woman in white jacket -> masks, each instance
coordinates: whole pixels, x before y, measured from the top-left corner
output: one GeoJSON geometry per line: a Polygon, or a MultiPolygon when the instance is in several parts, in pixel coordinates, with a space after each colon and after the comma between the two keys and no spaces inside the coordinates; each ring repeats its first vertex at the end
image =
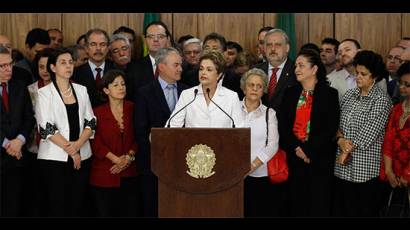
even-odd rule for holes
{"type": "Polygon", "coordinates": [[[171,116],[172,119],[168,120],[166,124],[172,127],[200,127],[230,128],[234,125],[240,128],[243,124],[243,118],[240,106],[240,102],[237,93],[222,86],[222,78],[225,62],[223,56],[220,52],[213,50],[204,53],[200,58],[199,80],[200,84],[197,86],[187,89],[182,92],[173,112],[171,116]],[[193,100],[195,100],[188,106],[182,110],[181,109],[193,100]],[[231,117],[235,123],[232,123],[231,117]],[[223,111],[227,113],[226,115],[223,111]]]}
{"type": "Polygon", "coordinates": [[[84,198],[89,178],[91,150],[89,139],[92,138],[96,125],[96,119],[93,113],[87,92],[87,89],[83,86],[70,82],[70,78],[73,73],[74,66],[71,52],[66,49],[57,49],[50,56],[47,65],[47,69],[51,75],[52,83],[42,88],[38,92],[38,97],[36,105],[36,116],[41,138],[38,154],[40,175],[42,179],[45,193],[43,197],[46,203],[45,207],[47,216],[82,216],[84,208],[84,198]]]}

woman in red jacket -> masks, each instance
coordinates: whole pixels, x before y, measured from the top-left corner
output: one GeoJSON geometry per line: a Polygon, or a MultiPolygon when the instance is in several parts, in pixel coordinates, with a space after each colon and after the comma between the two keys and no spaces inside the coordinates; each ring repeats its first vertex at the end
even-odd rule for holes
{"type": "MultiPolygon", "coordinates": [[[[381,170],[381,178],[388,181],[392,189],[394,189],[393,203],[403,201],[402,197],[406,197],[407,189],[410,183],[410,105],[410,62],[406,62],[400,66],[397,72],[399,79],[399,83],[400,95],[405,99],[400,103],[395,105],[391,112],[384,138],[383,149],[384,169],[381,170]]],[[[408,199],[403,200],[407,203],[408,199]]]]}
{"type": "Polygon", "coordinates": [[[93,152],[94,156],[91,170],[90,183],[93,187],[93,193],[98,216],[106,217],[109,216],[137,216],[137,208],[136,165],[134,161],[137,148],[134,137],[133,124],[133,103],[125,100],[126,90],[123,72],[116,70],[110,70],[104,76],[101,82],[102,95],[108,99],[108,102],[96,108],[94,112],[98,122],[94,140],[92,144],[93,152]]]}

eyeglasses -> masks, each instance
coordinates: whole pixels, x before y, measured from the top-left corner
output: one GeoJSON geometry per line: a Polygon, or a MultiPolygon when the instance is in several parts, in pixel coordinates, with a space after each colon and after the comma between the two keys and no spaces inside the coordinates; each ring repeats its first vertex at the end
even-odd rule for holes
{"type": "Polygon", "coordinates": [[[246,86],[249,88],[254,89],[256,87],[257,90],[259,90],[263,88],[263,85],[259,84],[251,83],[246,83],[246,86]]]}
{"type": "Polygon", "coordinates": [[[258,43],[260,45],[264,45],[265,43],[265,41],[263,40],[259,40],[258,43]]]}
{"type": "Polygon", "coordinates": [[[10,62],[10,63],[1,64],[0,66],[0,70],[6,70],[8,68],[12,68],[14,64],[14,62],[10,62]]]}
{"type": "Polygon", "coordinates": [[[120,50],[125,51],[126,51],[131,47],[127,45],[125,46],[121,46],[123,47],[113,49],[111,52],[112,54],[116,54],[120,52],[120,50]]]}
{"type": "Polygon", "coordinates": [[[400,81],[399,84],[399,86],[404,86],[402,87],[410,88],[410,82],[402,81],[400,81]]]}
{"type": "Polygon", "coordinates": [[[149,34],[145,36],[147,37],[145,38],[153,40],[154,39],[161,40],[166,38],[168,36],[165,34],[159,34],[155,35],[153,34],[149,34]]]}
{"type": "Polygon", "coordinates": [[[391,60],[396,61],[400,63],[404,62],[403,61],[400,57],[401,56],[396,56],[388,55],[386,56],[387,60],[391,60]]]}

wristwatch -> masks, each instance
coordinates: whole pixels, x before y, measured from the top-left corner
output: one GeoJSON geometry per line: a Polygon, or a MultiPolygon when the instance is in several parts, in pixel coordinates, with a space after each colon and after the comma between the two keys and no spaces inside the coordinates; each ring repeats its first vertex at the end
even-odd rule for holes
{"type": "Polygon", "coordinates": [[[126,155],[126,157],[129,161],[133,162],[135,160],[135,156],[131,155],[126,155]]]}

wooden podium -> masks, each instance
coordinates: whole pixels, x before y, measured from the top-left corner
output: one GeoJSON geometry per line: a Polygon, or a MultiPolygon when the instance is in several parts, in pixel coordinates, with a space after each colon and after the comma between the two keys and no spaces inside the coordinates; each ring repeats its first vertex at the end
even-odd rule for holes
{"type": "Polygon", "coordinates": [[[153,128],[151,132],[151,163],[153,172],[158,178],[158,206],[159,217],[243,217],[243,179],[250,168],[250,128],[153,128]],[[204,171],[209,174],[204,176],[204,171]],[[194,172],[203,172],[198,174],[194,172]]]}

